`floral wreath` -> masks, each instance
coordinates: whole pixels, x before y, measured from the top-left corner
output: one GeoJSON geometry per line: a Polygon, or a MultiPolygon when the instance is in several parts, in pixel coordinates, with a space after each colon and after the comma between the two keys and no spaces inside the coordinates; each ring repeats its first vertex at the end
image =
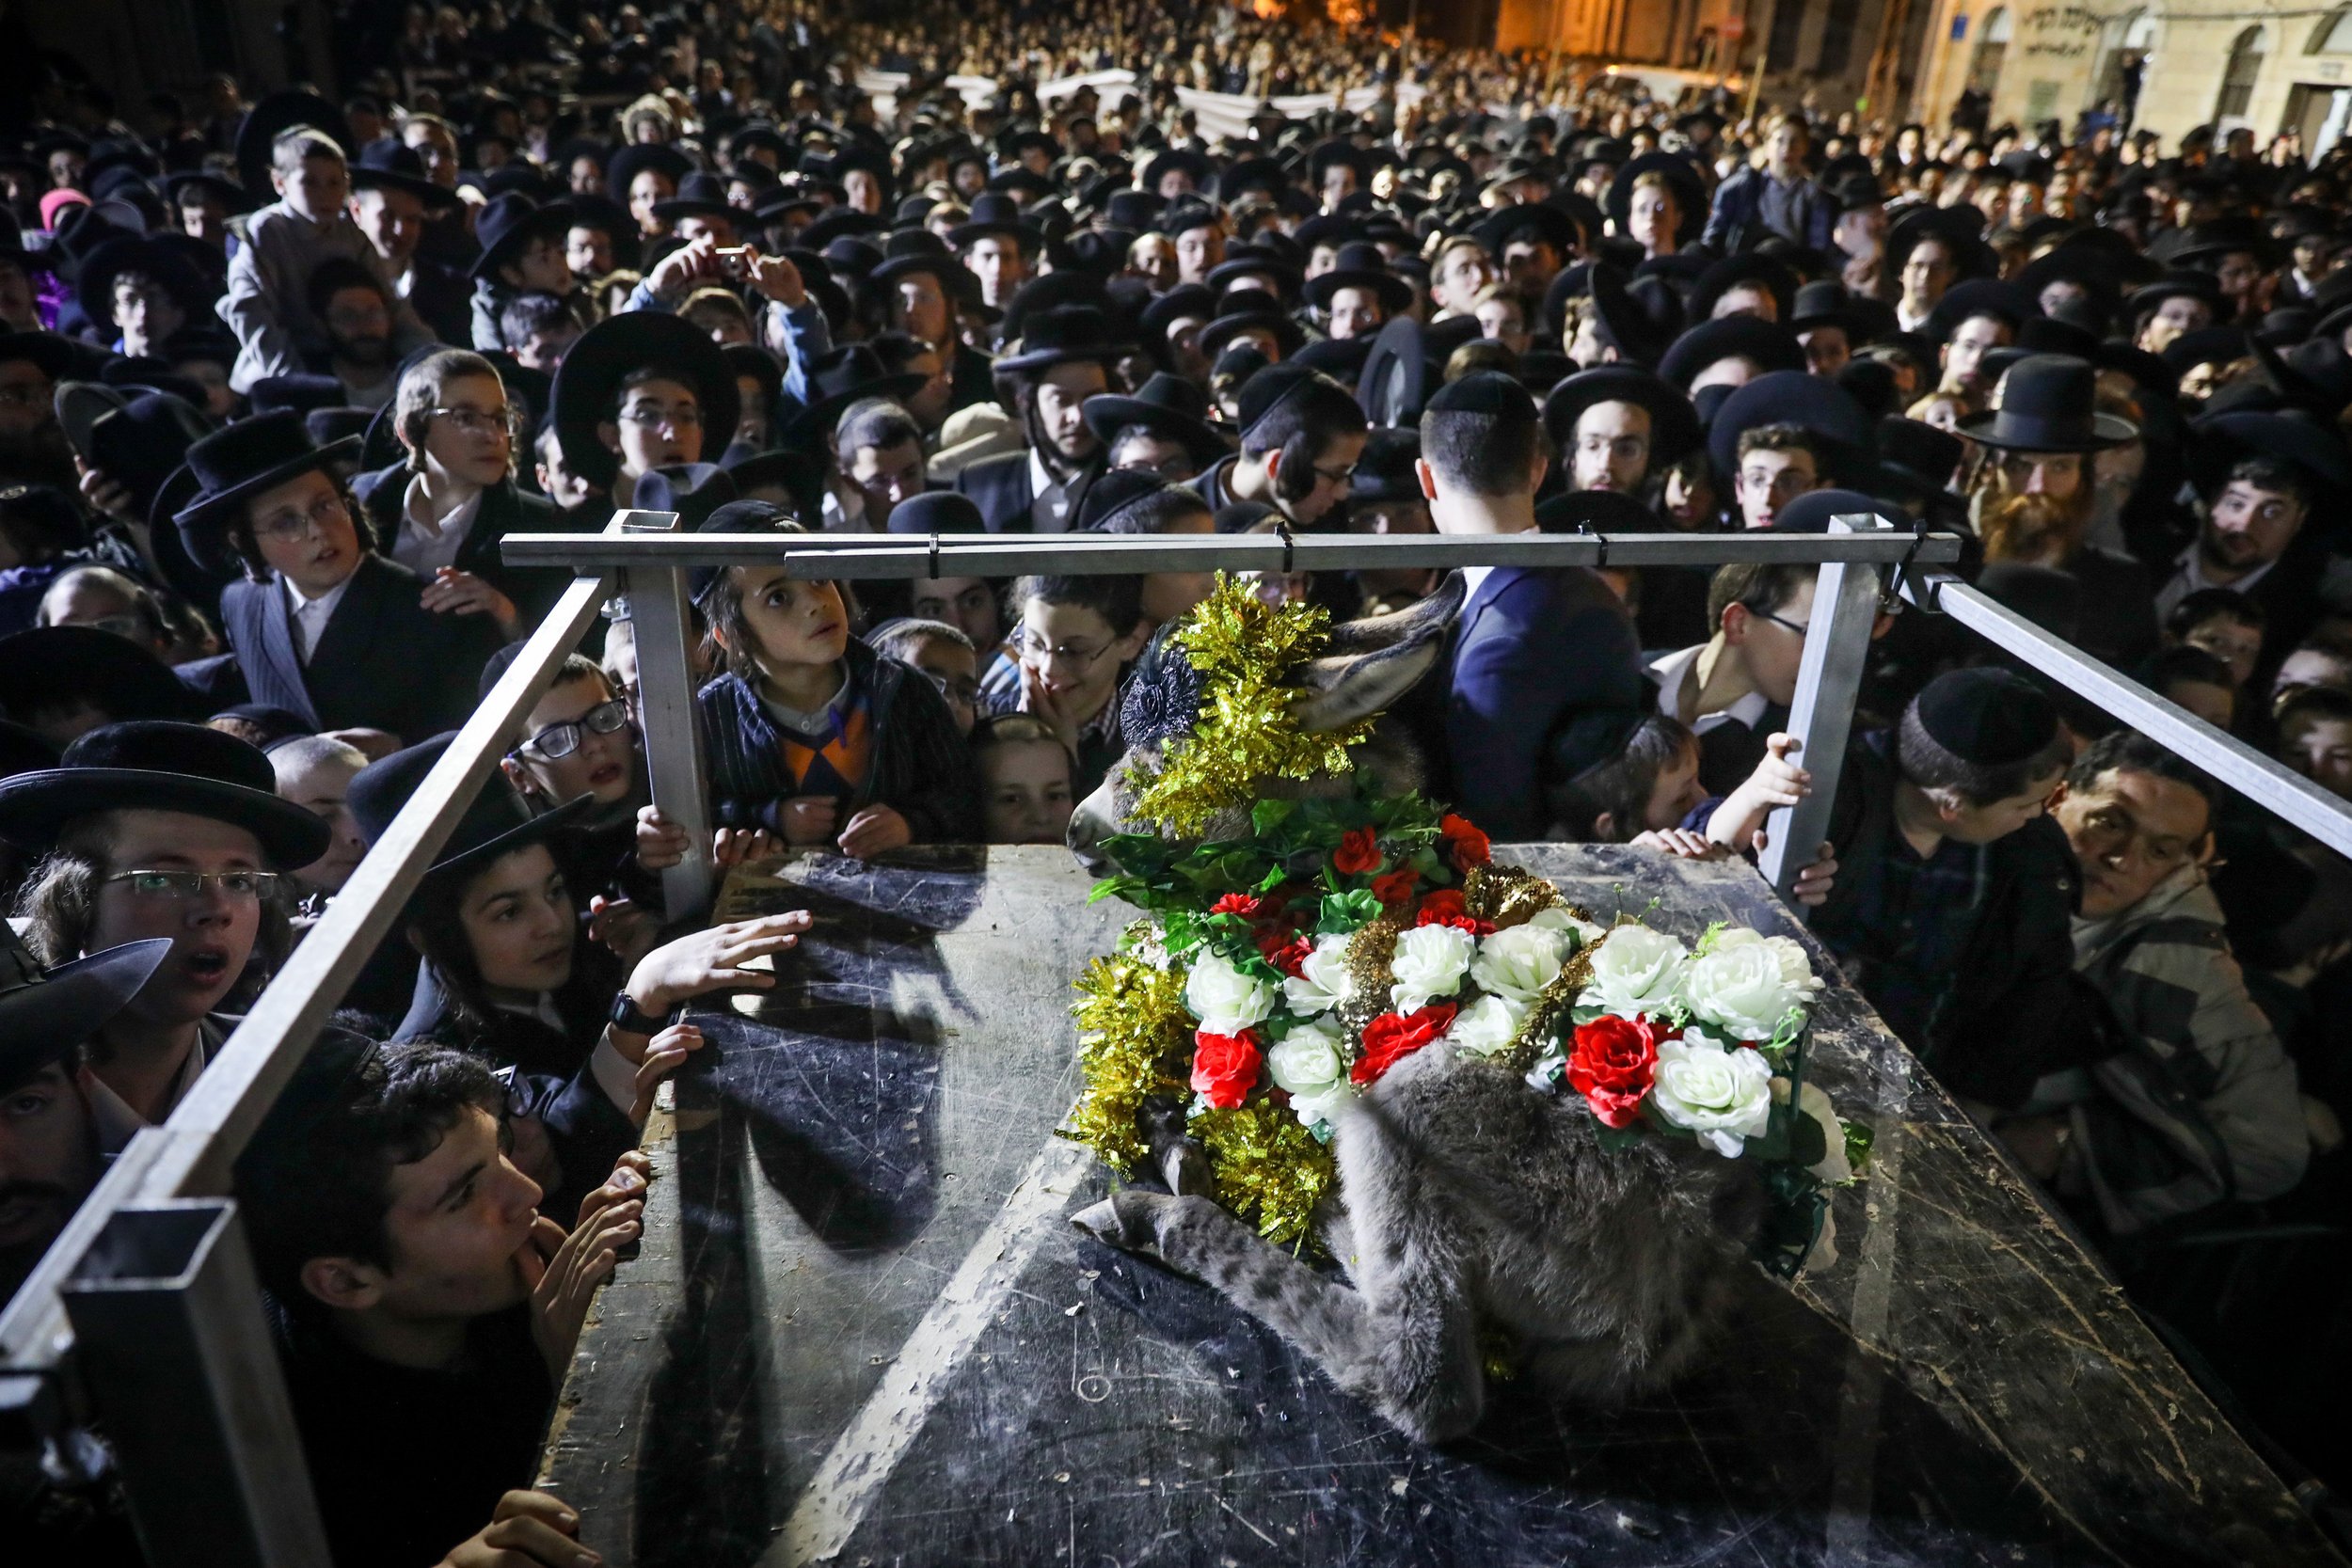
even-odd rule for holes
{"type": "MultiPolygon", "coordinates": [[[[1339,799],[1257,799],[1247,836],[1184,846],[1148,832],[1111,837],[1100,847],[1118,872],[1096,885],[1091,898],[1122,897],[1145,913],[1077,982],[1083,1090],[1062,1131],[1128,1174],[1149,1158],[1137,1117],[1152,1096],[1187,1099],[1186,1129],[1206,1151],[1218,1199],[1279,1245],[1306,1245],[1316,1209],[1338,1180],[1329,1146],[1338,1118],[1397,1063],[1440,1039],[1548,1091],[1575,1093],[1600,1123],[1604,1148],[1667,1136],[1760,1163],[1772,1202],[1758,1254],[1784,1276],[1829,1259],[1826,1189],[1852,1180],[1867,1151],[1867,1129],[1842,1122],[1804,1071],[1811,1004],[1822,986],[1795,941],[1716,924],[1692,947],[1629,918],[1605,929],[1531,872],[1493,864],[1486,834],[1415,793],[1376,795],[1361,777],[1339,799]]],[[[1207,626],[1218,649],[1279,648],[1238,682],[1204,671],[1201,712],[1220,721],[1170,743],[1159,781],[1189,784],[1136,807],[1145,822],[1195,824],[1230,802],[1235,773],[1187,761],[1239,730],[1256,736],[1262,755],[1279,751],[1294,689],[1282,679],[1323,645],[1323,611],[1300,606],[1268,608],[1224,583],[1174,636],[1184,643],[1207,626]]]]}

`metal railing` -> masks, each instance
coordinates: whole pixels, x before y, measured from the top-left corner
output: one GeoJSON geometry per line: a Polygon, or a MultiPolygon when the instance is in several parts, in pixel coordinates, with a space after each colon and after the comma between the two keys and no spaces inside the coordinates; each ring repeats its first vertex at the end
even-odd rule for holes
{"type": "Polygon", "coordinates": [[[676,534],[668,514],[624,513],[600,535],[512,535],[503,545],[509,563],[567,568],[580,575],[208,1069],[164,1125],[141,1132],[109,1169],[0,1318],[0,1423],[48,1441],[53,1460],[70,1469],[99,1451],[87,1433],[105,1433],[151,1562],[284,1568],[324,1562],[323,1538],[230,1189],[232,1165],[374,947],[389,934],[433,857],[558,668],[615,588],[629,600],[639,665],[640,704],[654,803],[689,832],[690,857],[663,876],[671,916],[707,910],[712,891],[709,819],[695,729],[686,575],[694,566],[779,561],[796,577],[835,578],[1489,566],[1707,566],[1738,560],[1822,563],[1790,721],[1816,784],[1805,801],[1774,814],[1762,869],[1783,894],[1823,835],[1886,572],[1916,606],[1944,612],[2174,750],[2303,831],[2352,854],[2352,807],[2063,643],[1938,568],[1960,559],[1956,535],[1896,532],[1873,517],[1838,518],[1828,535],[1141,536],[676,534]]]}

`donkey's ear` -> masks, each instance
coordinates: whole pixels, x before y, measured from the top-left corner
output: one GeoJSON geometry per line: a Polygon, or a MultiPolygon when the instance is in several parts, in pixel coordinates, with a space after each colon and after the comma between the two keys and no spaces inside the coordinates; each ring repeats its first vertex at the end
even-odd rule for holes
{"type": "Polygon", "coordinates": [[[1340,623],[1332,626],[1326,650],[1333,656],[1368,653],[1433,637],[1442,637],[1458,616],[1468,595],[1464,574],[1457,569],[1447,572],[1433,591],[1422,599],[1390,614],[1340,623]]]}
{"type": "Polygon", "coordinates": [[[1435,666],[1444,650],[1442,623],[1435,632],[1407,642],[1367,653],[1327,656],[1311,660],[1297,673],[1296,681],[1308,693],[1294,701],[1291,711],[1305,733],[1329,733],[1378,715],[1405,694],[1435,666]]]}

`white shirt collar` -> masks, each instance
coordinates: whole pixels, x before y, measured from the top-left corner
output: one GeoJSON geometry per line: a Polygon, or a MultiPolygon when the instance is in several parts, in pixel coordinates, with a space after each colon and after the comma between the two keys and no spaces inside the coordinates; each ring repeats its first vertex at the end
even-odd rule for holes
{"type": "MultiPolygon", "coordinates": [[[[89,1107],[101,1154],[110,1158],[122,1152],[138,1131],[151,1125],[87,1066],[79,1070],[78,1081],[89,1107]]],[[[220,1037],[210,1018],[199,1022],[197,1037],[173,1084],[163,1109],[166,1116],[181,1102],[207,1064],[211,1050],[215,1048],[220,1037]]]]}
{"type": "MultiPolygon", "coordinates": [[[[1696,679],[1696,664],[1708,644],[1702,643],[1659,656],[1648,663],[1645,673],[1659,688],[1658,707],[1662,715],[1679,719],[1681,694],[1687,683],[1696,679]]],[[[1695,716],[1690,726],[1694,734],[1704,734],[1725,723],[1736,721],[1751,729],[1756,727],[1770,705],[1762,693],[1751,690],[1722,709],[1695,716]]]]}
{"type": "Polygon", "coordinates": [[[302,656],[308,660],[353,579],[350,576],[315,598],[306,596],[291,578],[280,577],[290,600],[290,618],[302,645],[302,656]]]}
{"type": "Polygon", "coordinates": [[[412,475],[404,495],[401,527],[390,550],[395,561],[429,579],[439,567],[453,564],[469,533],[482,505],[484,492],[478,489],[446,512],[436,515],[425,493],[424,475],[412,475]]]}

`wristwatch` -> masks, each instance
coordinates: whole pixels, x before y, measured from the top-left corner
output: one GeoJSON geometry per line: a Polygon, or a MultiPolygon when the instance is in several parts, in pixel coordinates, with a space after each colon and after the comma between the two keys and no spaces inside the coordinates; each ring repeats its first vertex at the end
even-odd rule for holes
{"type": "Polygon", "coordinates": [[[608,1016],[608,1022],[614,1027],[626,1033],[651,1037],[665,1028],[670,1021],[667,1015],[652,1015],[640,1011],[626,990],[616,993],[608,1016]]]}

